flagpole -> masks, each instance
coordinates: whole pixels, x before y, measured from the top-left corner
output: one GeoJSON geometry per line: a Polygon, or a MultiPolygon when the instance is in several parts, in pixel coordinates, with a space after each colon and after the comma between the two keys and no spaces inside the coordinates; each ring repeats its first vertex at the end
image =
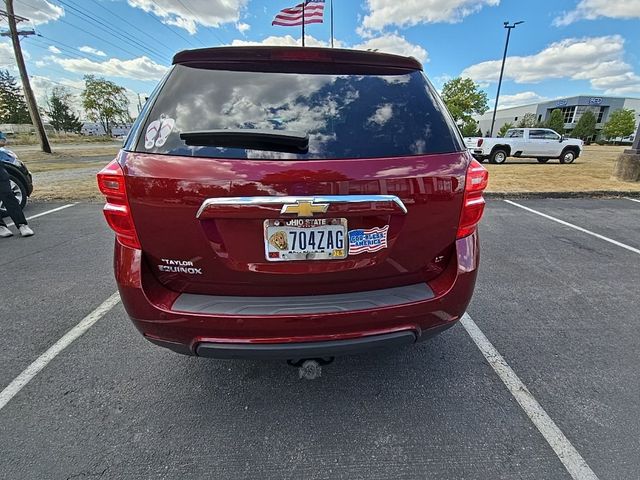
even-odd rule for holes
{"type": "Polygon", "coordinates": [[[305,47],[305,16],[306,0],[303,0],[302,5],[302,46],[305,47]]]}
{"type": "Polygon", "coordinates": [[[331,26],[330,25],[331,33],[331,48],[334,48],[334,13],[333,0],[331,0],[331,26]]]}

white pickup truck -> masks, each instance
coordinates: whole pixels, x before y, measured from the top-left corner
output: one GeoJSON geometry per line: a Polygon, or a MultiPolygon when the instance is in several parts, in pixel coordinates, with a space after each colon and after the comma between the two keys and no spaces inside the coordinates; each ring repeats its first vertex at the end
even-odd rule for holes
{"type": "Polygon", "coordinates": [[[474,157],[482,162],[488,158],[491,163],[500,164],[505,163],[508,157],[529,158],[535,158],[541,163],[545,163],[552,159],[558,159],[563,164],[570,164],[581,155],[583,147],[583,141],[578,139],[566,138],[552,130],[543,128],[515,128],[507,131],[504,137],[495,138],[491,137],[480,138],[476,137],[465,137],[465,144],[474,157]]]}

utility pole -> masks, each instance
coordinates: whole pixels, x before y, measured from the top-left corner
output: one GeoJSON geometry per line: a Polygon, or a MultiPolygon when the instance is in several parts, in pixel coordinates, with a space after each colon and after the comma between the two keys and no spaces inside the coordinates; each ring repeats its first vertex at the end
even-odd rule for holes
{"type": "Polygon", "coordinates": [[[508,32],[505,46],[502,64],[499,80],[496,98],[493,114],[489,137],[492,137],[495,124],[496,115],[497,111],[501,87],[505,66],[511,31],[513,29],[518,25],[524,23],[524,21],[519,21],[509,26],[509,22],[504,22],[504,28],[506,28],[508,32]]]}
{"type": "Polygon", "coordinates": [[[34,126],[43,152],[48,153],[52,152],[44,127],[33,91],[31,87],[30,82],[20,44],[20,36],[26,36],[35,34],[34,30],[28,31],[18,31],[16,24],[22,21],[28,21],[28,19],[15,15],[13,4],[13,0],[5,0],[6,8],[6,12],[1,12],[0,15],[6,17],[9,25],[9,36],[11,37],[16,61],[22,82],[24,94],[32,122],[34,126]]]}

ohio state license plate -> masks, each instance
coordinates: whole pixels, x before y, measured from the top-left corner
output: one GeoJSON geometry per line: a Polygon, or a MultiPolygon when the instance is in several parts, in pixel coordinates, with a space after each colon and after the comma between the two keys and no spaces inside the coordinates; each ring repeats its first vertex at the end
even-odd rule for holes
{"type": "Polygon", "coordinates": [[[286,261],[317,260],[335,260],[347,258],[348,242],[347,218],[335,218],[333,219],[298,219],[264,220],[264,238],[266,259],[273,262],[286,261]]]}

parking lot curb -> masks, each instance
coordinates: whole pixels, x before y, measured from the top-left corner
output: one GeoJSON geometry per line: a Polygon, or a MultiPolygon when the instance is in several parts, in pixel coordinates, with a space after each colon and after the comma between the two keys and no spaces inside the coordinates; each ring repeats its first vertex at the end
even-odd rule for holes
{"type": "Polygon", "coordinates": [[[595,190],[593,191],[567,192],[485,192],[483,197],[493,199],[510,199],[514,198],[525,199],[537,199],[588,198],[621,198],[625,197],[640,198],[640,191],[619,191],[595,190]]]}

